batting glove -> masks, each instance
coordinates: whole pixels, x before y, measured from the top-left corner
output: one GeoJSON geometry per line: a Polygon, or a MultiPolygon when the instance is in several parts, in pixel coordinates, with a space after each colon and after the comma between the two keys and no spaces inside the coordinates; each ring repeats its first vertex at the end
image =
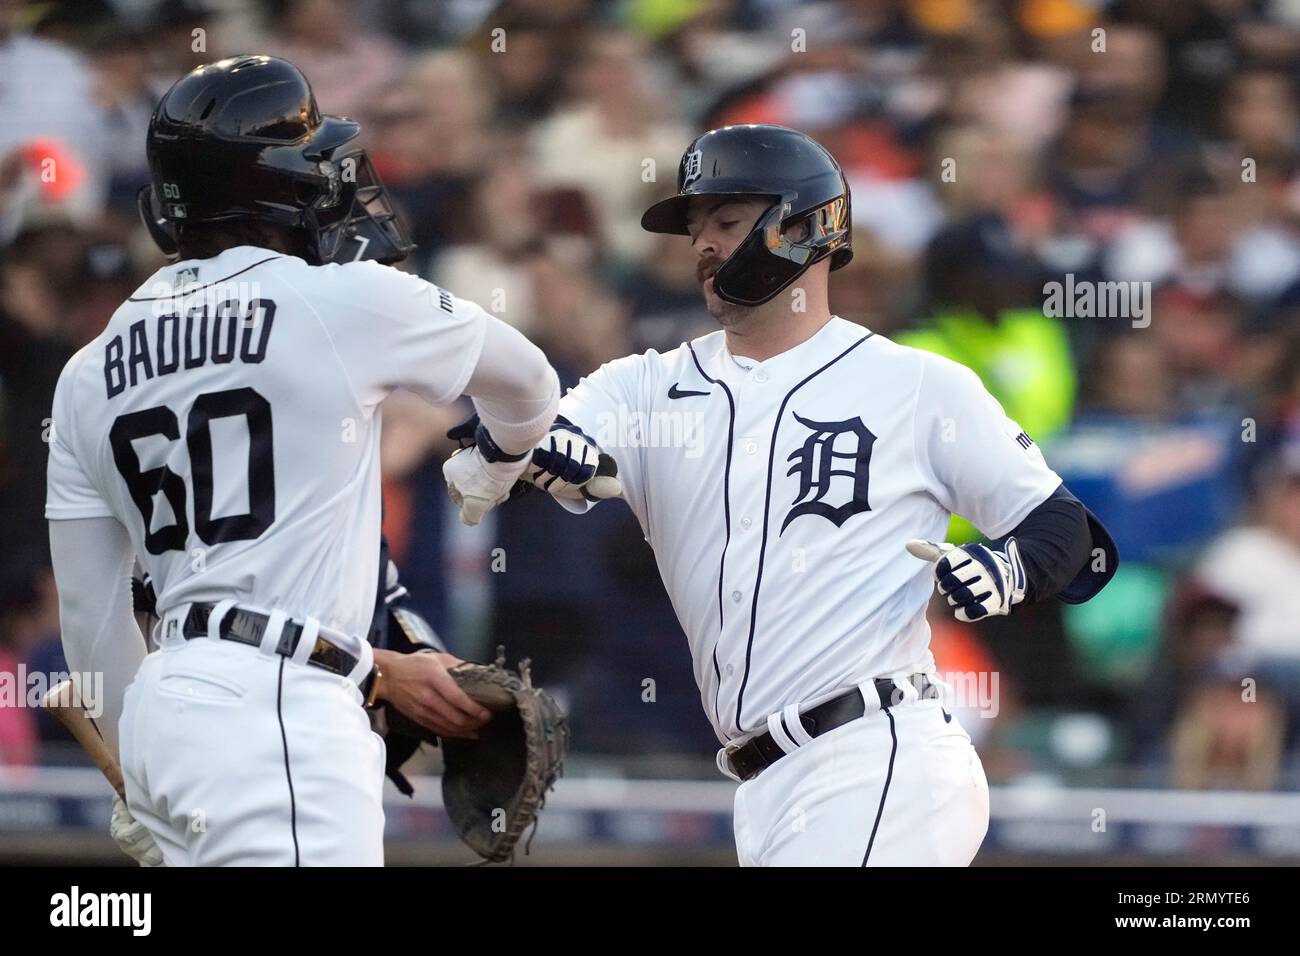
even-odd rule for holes
{"type": "Polygon", "coordinates": [[[528,465],[528,453],[511,455],[499,448],[482,425],[477,424],[474,434],[473,446],[460,449],[444,464],[443,469],[450,496],[459,509],[461,521],[468,526],[477,525],[488,511],[510,496],[511,490],[528,465]]]}
{"type": "Polygon", "coordinates": [[[142,867],[158,867],[166,865],[161,851],[146,827],[132,816],[124,800],[119,796],[115,796],[110,823],[110,834],[124,852],[142,867]]]}
{"type": "Polygon", "coordinates": [[[613,457],[601,451],[595,441],[561,416],[535,450],[524,478],[534,486],[556,497],[576,501],[584,500],[593,502],[620,497],[623,490],[617,476],[617,465],[613,457]]]}
{"type": "MultiPolygon", "coordinates": [[[[561,415],[532,453],[529,463],[512,493],[511,498],[535,487],[559,499],[595,502],[622,496],[622,488],[617,476],[617,463],[613,457],[601,451],[595,441],[561,415]]],[[[447,432],[449,438],[461,442],[464,447],[474,447],[479,427],[476,416],[447,432]]]]}
{"type": "Polygon", "coordinates": [[[1009,537],[1004,553],[979,544],[958,546],[915,539],[906,544],[907,551],[919,559],[937,562],[934,569],[938,592],[946,597],[958,620],[971,623],[987,616],[1009,615],[1014,607],[1024,601],[1026,590],[1026,577],[1017,541],[1009,537]]]}

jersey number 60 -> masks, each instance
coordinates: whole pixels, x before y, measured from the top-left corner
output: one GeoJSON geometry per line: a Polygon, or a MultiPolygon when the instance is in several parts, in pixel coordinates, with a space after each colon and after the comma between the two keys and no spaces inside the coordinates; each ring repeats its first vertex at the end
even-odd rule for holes
{"type": "MultiPolygon", "coordinates": [[[[187,419],[186,437],[192,472],[195,532],[205,544],[258,538],[275,519],[275,492],[271,408],[269,402],[251,387],[201,394],[193,404],[187,419]],[[247,472],[249,513],[213,518],[213,447],[209,423],[214,418],[245,416],[250,440],[247,472]]],[[[146,550],[155,555],[171,550],[184,550],[189,531],[187,516],[187,493],[184,478],[164,466],[142,471],[133,441],[161,434],[171,442],[180,439],[177,415],[164,405],[118,416],[109,435],[114,460],[144,521],[146,550]],[[151,530],[155,494],[163,493],[175,517],[175,523],[151,530]]]]}

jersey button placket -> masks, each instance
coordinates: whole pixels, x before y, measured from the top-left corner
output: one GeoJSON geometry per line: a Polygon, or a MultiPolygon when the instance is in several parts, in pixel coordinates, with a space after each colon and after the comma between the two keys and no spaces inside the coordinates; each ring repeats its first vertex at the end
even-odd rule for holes
{"type": "Polygon", "coordinates": [[[759,559],[759,530],[763,525],[774,409],[767,407],[774,396],[771,385],[761,385],[759,377],[760,372],[764,381],[770,378],[770,372],[752,367],[736,383],[736,435],[735,454],[730,475],[730,537],[722,590],[722,627],[718,645],[718,658],[720,683],[719,718],[734,733],[740,729],[734,725],[737,702],[746,669],[746,657],[759,559]]]}

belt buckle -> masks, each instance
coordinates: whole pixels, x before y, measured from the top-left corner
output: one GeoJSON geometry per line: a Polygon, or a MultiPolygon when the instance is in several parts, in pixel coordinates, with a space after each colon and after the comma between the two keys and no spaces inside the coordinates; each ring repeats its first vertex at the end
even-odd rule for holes
{"type": "Polygon", "coordinates": [[[733,775],[742,782],[748,779],[737,766],[733,758],[750,743],[749,739],[739,743],[732,742],[727,744],[723,749],[724,758],[728,767],[733,775]]]}

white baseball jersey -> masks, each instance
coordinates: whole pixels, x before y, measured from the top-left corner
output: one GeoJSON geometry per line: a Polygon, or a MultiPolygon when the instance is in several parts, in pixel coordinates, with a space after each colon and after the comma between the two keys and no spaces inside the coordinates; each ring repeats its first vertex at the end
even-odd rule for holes
{"type": "Polygon", "coordinates": [[[437,405],[459,397],[477,364],[488,318],[482,309],[414,276],[371,262],[318,266],[262,248],[243,246],[209,259],[177,263],[158,271],[116,311],[104,331],[69,362],[55,391],[46,516],[55,519],[113,516],[125,525],[155,584],[160,613],[190,601],[233,600],[251,607],[282,610],[292,617],[314,616],[325,626],[354,636],[366,633],[373,610],[380,529],[379,404],[395,386],[409,387],[437,405]]]}
{"type": "Polygon", "coordinates": [[[905,552],[908,539],[943,540],[951,513],[962,514],[992,538],[1008,532],[1062,483],[1033,443],[967,368],[932,354],[904,347],[836,316],[805,342],[762,363],[730,354],[720,330],[661,355],[653,351],[612,361],[584,379],[561,400],[560,411],[617,458],[625,498],[639,520],[691,649],[704,707],[722,743],[767,727],[766,718],[792,704],[814,704],[868,679],[933,669],[925,611],[933,585],[932,566],[905,552]]]}

